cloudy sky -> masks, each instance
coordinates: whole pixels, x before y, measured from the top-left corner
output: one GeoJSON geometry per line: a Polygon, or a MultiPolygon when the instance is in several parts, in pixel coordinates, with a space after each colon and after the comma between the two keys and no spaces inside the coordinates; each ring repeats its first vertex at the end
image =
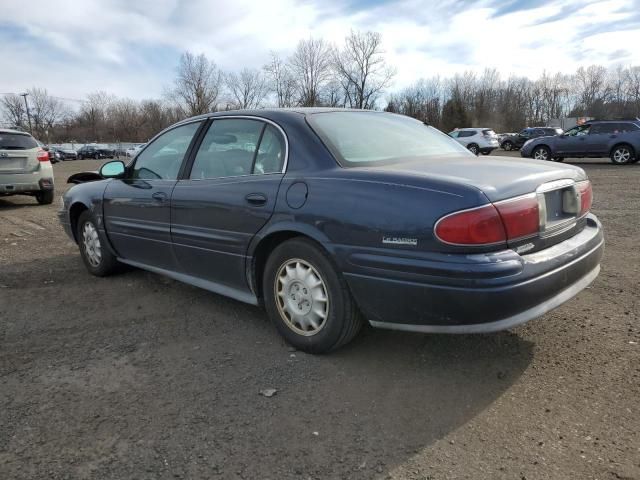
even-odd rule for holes
{"type": "Polygon", "coordinates": [[[299,39],[315,36],[338,44],[351,29],[381,31],[388,59],[398,70],[393,89],[399,89],[419,78],[438,74],[446,76],[469,69],[480,71],[486,67],[495,67],[505,76],[515,74],[536,77],[544,70],[570,72],[581,65],[598,64],[640,65],[640,0],[581,1],[507,0],[462,1],[308,0],[2,0],[0,6],[0,92],[19,92],[31,86],[45,87],[54,96],[77,99],[92,91],[101,90],[137,99],[159,96],[172,79],[180,53],[185,50],[204,53],[226,70],[237,70],[243,67],[262,67],[272,49],[287,55],[299,39]]]}

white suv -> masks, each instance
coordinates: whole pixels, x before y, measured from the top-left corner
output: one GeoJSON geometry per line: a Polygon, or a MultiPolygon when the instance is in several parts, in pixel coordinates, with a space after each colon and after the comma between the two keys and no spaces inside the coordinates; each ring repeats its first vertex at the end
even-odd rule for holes
{"type": "Polygon", "coordinates": [[[486,156],[499,147],[498,137],[492,129],[479,127],[477,128],[468,128],[456,129],[448,134],[466,147],[473,153],[477,155],[481,153],[486,156]]]}
{"type": "Polygon", "coordinates": [[[54,179],[53,170],[49,157],[49,153],[39,146],[37,141],[28,133],[14,130],[0,129],[0,196],[20,194],[35,196],[39,204],[52,204],[54,197],[54,179]]]}

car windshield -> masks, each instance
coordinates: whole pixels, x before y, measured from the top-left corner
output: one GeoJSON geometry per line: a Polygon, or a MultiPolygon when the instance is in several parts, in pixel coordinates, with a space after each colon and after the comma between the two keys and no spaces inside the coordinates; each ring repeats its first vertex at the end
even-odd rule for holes
{"type": "Polygon", "coordinates": [[[347,167],[374,165],[414,159],[418,157],[469,154],[467,150],[449,136],[414,119],[400,115],[369,112],[327,112],[310,115],[307,118],[310,125],[321,138],[342,166],[347,167]]]}
{"type": "Polygon", "coordinates": [[[30,149],[38,147],[38,144],[34,138],[29,135],[16,133],[0,132],[0,149],[11,150],[21,150],[30,149]]]}

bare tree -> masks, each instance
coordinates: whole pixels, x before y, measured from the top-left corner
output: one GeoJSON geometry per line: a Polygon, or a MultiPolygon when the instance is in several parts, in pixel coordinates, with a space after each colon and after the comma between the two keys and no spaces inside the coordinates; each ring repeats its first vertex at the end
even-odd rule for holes
{"type": "Polygon", "coordinates": [[[344,46],[341,50],[335,51],[334,60],[337,73],[343,86],[346,99],[351,107],[368,109],[373,108],[378,97],[384,89],[388,87],[396,73],[395,69],[387,65],[384,59],[384,52],[382,48],[382,35],[377,32],[352,32],[346,37],[344,46]]]}
{"type": "Polygon", "coordinates": [[[314,106],[321,105],[322,101],[321,96],[322,89],[332,77],[332,47],[323,40],[310,38],[299,42],[294,52],[289,60],[289,64],[297,84],[297,88],[300,106],[314,106]]]}
{"type": "Polygon", "coordinates": [[[29,105],[31,117],[33,121],[33,133],[37,138],[46,139],[48,144],[50,131],[57,122],[60,121],[66,112],[64,104],[59,100],[49,95],[46,89],[34,88],[28,90],[29,105]]]}
{"type": "Polygon", "coordinates": [[[6,122],[12,127],[17,127],[21,129],[25,129],[27,122],[27,118],[24,100],[19,95],[13,94],[9,94],[2,97],[0,101],[0,107],[2,110],[2,115],[6,122]]]}
{"type": "Polygon", "coordinates": [[[268,91],[266,79],[259,70],[245,68],[238,73],[231,73],[227,74],[225,79],[227,88],[231,95],[235,108],[246,109],[259,108],[266,96],[268,91]]]}
{"type": "Polygon", "coordinates": [[[181,55],[176,77],[173,88],[169,91],[167,96],[179,106],[186,116],[198,115],[217,110],[223,82],[223,75],[214,62],[210,60],[203,54],[195,55],[187,51],[181,55]]]}
{"type": "Polygon", "coordinates": [[[280,57],[277,53],[272,52],[270,61],[263,68],[267,76],[271,90],[275,93],[277,106],[281,108],[284,107],[291,107],[295,105],[296,83],[289,67],[280,57]]]}

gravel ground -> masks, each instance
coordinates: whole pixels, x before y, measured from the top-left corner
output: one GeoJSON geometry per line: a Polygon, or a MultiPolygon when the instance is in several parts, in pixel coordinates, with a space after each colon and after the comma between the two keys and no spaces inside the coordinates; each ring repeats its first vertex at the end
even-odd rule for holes
{"type": "MultiPolygon", "coordinates": [[[[0,198],[0,479],[68,478],[117,479],[133,478],[316,479],[640,479],[640,337],[638,288],[640,277],[640,165],[616,167],[603,160],[581,162],[595,184],[594,210],[604,224],[608,243],[601,273],[593,285],[563,307],[513,331],[477,336],[417,335],[367,329],[352,345],[325,357],[291,351],[258,309],[136,269],[102,280],[86,273],[76,248],[59,227],[55,214],[60,205],[38,206],[32,197],[0,198]],[[261,389],[277,389],[271,398],[260,394],[261,389]]],[[[98,161],[76,161],[55,165],[58,193],[66,188],[65,177],[76,171],[96,169],[98,161]]]]}

